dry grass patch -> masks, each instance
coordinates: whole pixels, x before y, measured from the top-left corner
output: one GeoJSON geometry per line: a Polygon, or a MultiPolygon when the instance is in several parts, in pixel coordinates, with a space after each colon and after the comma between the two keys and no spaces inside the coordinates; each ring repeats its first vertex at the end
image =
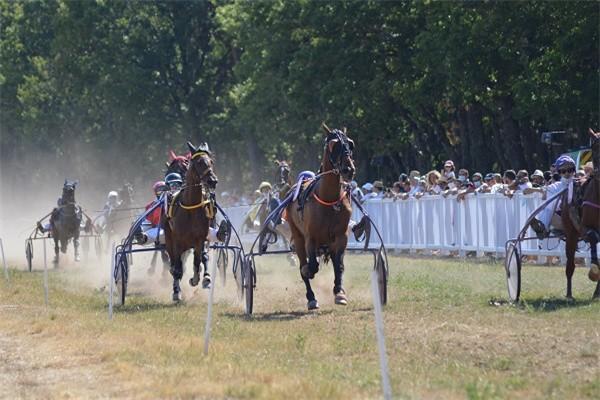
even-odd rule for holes
{"type": "MultiPolygon", "coordinates": [[[[41,380],[26,394],[47,393],[58,398],[65,391],[85,388],[86,392],[118,397],[157,398],[379,398],[381,390],[369,283],[371,256],[347,256],[345,283],[351,303],[346,308],[333,305],[333,275],[331,266],[323,266],[313,285],[322,308],[318,313],[305,312],[304,287],[296,269],[290,268],[284,257],[259,257],[255,315],[246,319],[236,298],[234,282],[230,277],[225,288],[218,282],[210,354],[203,356],[203,334],[207,291],[186,290],[186,305],[174,306],[169,303],[169,282],[147,276],[142,262],[132,270],[132,296],[125,307],[117,308],[113,321],[107,320],[105,283],[90,284],[86,268],[51,271],[50,308],[43,307],[42,274],[11,271],[12,287],[0,283],[0,332],[6,340],[19,341],[39,355],[35,368],[45,371],[75,368],[93,377],[53,391],[54,383],[41,380]]],[[[575,271],[574,292],[579,299],[571,303],[562,300],[565,282],[563,269],[528,267],[523,271],[523,302],[519,305],[491,306],[489,300],[506,298],[503,266],[460,261],[392,257],[388,307],[384,310],[387,346],[394,395],[404,398],[600,398],[599,335],[600,303],[588,301],[593,289],[582,268],[575,271]]],[[[25,377],[15,386],[25,387],[25,377]]]]}

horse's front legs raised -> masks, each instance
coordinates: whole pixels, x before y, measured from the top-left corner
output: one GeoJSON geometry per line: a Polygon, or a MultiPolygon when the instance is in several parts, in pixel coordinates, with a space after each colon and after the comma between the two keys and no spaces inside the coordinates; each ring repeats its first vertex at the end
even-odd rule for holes
{"type": "Polygon", "coordinates": [[[566,240],[566,252],[567,262],[566,267],[567,289],[566,298],[572,301],[572,277],[574,273],[575,267],[575,254],[577,242],[577,235],[569,235],[566,240]]]}
{"type": "Polygon", "coordinates": [[[347,299],[345,291],[343,287],[343,283],[344,263],[343,265],[344,251],[342,250],[338,251],[332,255],[332,260],[334,268],[334,284],[333,291],[335,298],[335,304],[343,305],[347,305],[347,299]]]}

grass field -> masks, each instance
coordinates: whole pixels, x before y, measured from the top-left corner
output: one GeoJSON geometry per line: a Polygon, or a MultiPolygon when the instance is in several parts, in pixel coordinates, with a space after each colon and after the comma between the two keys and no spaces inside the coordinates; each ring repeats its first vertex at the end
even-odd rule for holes
{"type": "MultiPolygon", "coordinates": [[[[350,302],[347,307],[333,305],[331,266],[325,266],[315,279],[320,312],[305,312],[304,290],[296,269],[290,267],[283,257],[258,258],[258,278],[253,318],[245,318],[230,274],[225,288],[218,281],[209,356],[202,355],[207,291],[189,289],[186,280],[185,305],[170,305],[170,280],[147,276],[143,262],[133,265],[131,293],[126,306],[116,309],[113,321],[107,319],[107,293],[102,276],[109,273],[85,266],[67,266],[50,273],[50,305],[44,306],[42,274],[10,270],[11,285],[0,282],[0,397],[55,398],[73,397],[339,399],[382,398],[369,278],[370,256],[347,256],[345,282],[350,302]]],[[[590,301],[594,285],[586,279],[587,269],[577,268],[574,280],[574,302],[564,301],[565,281],[563,268],[524,267],[521,305],[507,305],[503,265],[452,260],[390,257],[389,303],[384,310],[386,341],[394,398],[436,398],[501,399],[505,398],[564,399],[600,398],[600,302],[590,301]]]]}

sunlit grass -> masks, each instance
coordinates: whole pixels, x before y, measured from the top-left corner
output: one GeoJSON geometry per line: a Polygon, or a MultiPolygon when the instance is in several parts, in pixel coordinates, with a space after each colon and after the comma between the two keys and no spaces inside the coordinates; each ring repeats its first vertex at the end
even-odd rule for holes
{"type": "MultiPolygon", "coordinates": [[[[129,297],[125,307],[117,307],[112,322],[107,319],[107,293],[101,284],[90,286],[77,277],[90,271],[85,268],[50,271],[50,307],[44,307],[42,274],[11,270],[11,287],[0,282],[1,330],[13,335],[27,335],[61,350],[86,355],[115,376],[115,393],[125,397],[286,398],[381,398],[381,387],[369,281],[372,257],[347,255],[345,285],[351,302],[346,308],[333,305],[333,275],[331,265],[323,266],[313,285],[322,309],[316,313],[305,312],[304,288],[296,268],[291,268],[284,257],[257,257],[258,278],[254,317],[245,318],[242,305],[237,302],[234,282],[230,275],[225,288],[218,281],[209,356],[202,354],[207,292],[187,290],[185,305],[173,306],[169,301],[169,281],[146,277],[143,265],[132,270],[132,293],[144,293],[146,279],[163,289],[129,297]]],[[[507,304],[503,265],[452,260],[392,257],[388,305],[384,310],[386,340],[394,396],[405,398],[600,398],[600,337],[600,302],[589,301],[594,287],[582,269],[577,269],[574,281],[575,302],[564,301],[565,280],[563,268],[527,267],[523,270],[523,301],[518,305],[507,304]]]]}

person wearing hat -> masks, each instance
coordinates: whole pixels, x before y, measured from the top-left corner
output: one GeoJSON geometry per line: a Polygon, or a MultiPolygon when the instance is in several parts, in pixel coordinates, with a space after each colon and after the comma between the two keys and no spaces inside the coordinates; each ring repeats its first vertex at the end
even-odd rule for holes
{"type": "Polygon", "coordinates": [[[544,175],[541,170],[538,169],[537,168],[531,176],[531,179],[532,187],[535,188],[543,187],[544,185],[545,180],[544,179],[544,175]]]}
{"type": "MultiPolygon", "coordinates": [[[[544,199],[554,196],[561,191],[569,186],[573,179],[574,174],[576,170],[574,160],[570,157],[566,155],[562,155],[556,160],[555,165],[556,171],[561,175],[561,180],[546,187],[544,199]]],[[[546,206],[538,215],[538,217],[534,217],[531,222],[531,227],[536,233],[540,240],[548,236],[551,224],[560,227],[558,218],[554,218],[554,210],[560,210],[560,205],[559,198],[546,206]]]]}
{"type": "Polygon", "coordinates": [[[382,181],[374,181],[373,185],[369,183],[363,185],[363,190],[367,185],[367,188],[371,188],[371,191],[363,196],[363,202],[369,199],[380,199],[384,197],[384,191],[383,193],[384,188],[383,183],[382,181]]]}
{"type": "Polygon", "coordinates": [[[444,164],[443,168],[442,175],[449,179],[450,175],[451,174],[452,174],[454,179],[454,175],[455,167],[454,162],[451,160],[447,160],[444,164]]]}

